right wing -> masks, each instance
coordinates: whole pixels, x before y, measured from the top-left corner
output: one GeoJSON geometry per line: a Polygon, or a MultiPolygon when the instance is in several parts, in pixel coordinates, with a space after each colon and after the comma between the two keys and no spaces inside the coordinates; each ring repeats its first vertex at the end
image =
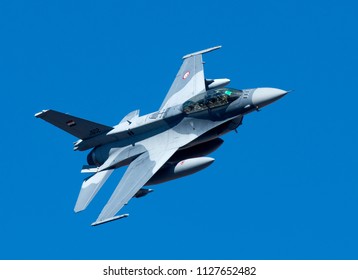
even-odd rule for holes
{"type": "Polygon", "coordinates": [[[174,81],[165,98],[159,110],[162,111],[169,107],[181,104],[188,100],[188,99],[201,92],[205,91],[206,88],[205,83],[204,71],[203,67],[202,54],[221,48],[221,46],[218,46],[210,48],[201,51],[186,55],[183,58],[183,63],[176,76],[174,81]]]}
{"type": "Polygon", "coordinates": [[[106,126],[101,124],[90,121],[80,118],[52,110],[44,110],[34,115],[35,117],[40,118],[48,122],[69,133],[80,139],[87,139],[109,131],[113,129],[113,127],[106,126]]]}

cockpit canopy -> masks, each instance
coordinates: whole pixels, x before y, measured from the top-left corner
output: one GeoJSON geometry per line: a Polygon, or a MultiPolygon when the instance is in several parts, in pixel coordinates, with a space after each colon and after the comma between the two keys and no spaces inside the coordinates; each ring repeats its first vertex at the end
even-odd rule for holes
{"type": "Polygon", "coordinates": [[[229,88],[221,88],[219,89],[215,89],[204,92],[190,99],[183,104],[183,113],[189,114],[205,110],[210,109],[229,104],[240,97],[243,91],[229,88]]]}

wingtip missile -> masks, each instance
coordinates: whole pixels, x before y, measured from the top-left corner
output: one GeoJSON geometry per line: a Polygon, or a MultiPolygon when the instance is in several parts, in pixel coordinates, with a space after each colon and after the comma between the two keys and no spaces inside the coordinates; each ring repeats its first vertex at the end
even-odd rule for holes
{"type": "Polygon", "coordinates": [[[210,52],[218,49],[222,47],[220,44],[219,46],[217,46],[209,48],[196,52],[188,54],[182,57],[184,58],[181,59],[185,59],[188,58],[192,56],[198,55],[210,52]]]}
{"type": "Polygon", "coordinates": [[[38,118],[42,116],[42,115],[48,111],[50,110],[43,110],[39,112],[34,115],[37,119],[38,118]]]}
{"type": "Polygon", "coordinates": [[[106,223],[116,220],[128,217],[130,215],[128,214],[122,214],[124,215],[115,216],[104,220],[98,221],[95,222],[90,225],[92,226],[96,226],[106,223]]]}

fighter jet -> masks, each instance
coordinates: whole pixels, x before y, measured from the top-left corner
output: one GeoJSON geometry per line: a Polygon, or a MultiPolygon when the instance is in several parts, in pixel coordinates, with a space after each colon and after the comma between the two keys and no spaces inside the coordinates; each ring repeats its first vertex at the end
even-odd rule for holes
{"type": "Polygon", "coordinates": [[[52,110],[44,110],[34,115],[40,118],[80,139],[74,143],[74,150],[82,151],[91,150],[87,157],[88,165],[84,165],[81,172],[94,174],[84,180],[74,210],[75,212],[84,211],[115,169],[128,165],[127,170],[97,219],[92,225],[95,226],[128,216],[128,214],[116,215],[133,197],[142,197],[153,191],[143,186],[162,183],[195,173],[209,166],[215,159],[206,156],[221,146],[224,141],[219,137],[238,128],[242,123],[244,115],[254,112],[286,95],[287,91],[275,88],[234,89],[227,86],[231,80],[225,78],[217,79],[205,79],[202,55],[220,48],[220,46],[210,48],[183,56],[183,62],[165,98],[158,111],[141,116],[138,109],[126,115],[117,126],[108,126],[52,110]]]}

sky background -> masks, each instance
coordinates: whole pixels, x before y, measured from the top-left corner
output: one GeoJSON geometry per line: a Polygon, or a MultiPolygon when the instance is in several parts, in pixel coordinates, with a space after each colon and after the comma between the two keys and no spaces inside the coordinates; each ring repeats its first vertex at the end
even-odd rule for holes
{"type": "Polygon", "coordinates": [[[257,1],[18,1],[2,0],[0,4],[0,74],[1,118],[0,259],[358,259],[358,208],[357,111],[358,19],[356,2],[344,0],[257,1]],[[233,88],[275,87],[295,91],[259,112],[247,115],[237,133],[224,135],[225,144],[212,155],[216,160],[213,165],[197,174],[156,186],[155,192],[141,199],[133,199],[120,213],[131,213],[129,218],[96,227],[91,227],[123,174],[124,168],[114,173],[85,212],[75,214],[73,210],[84,175],[80,171],[88,153],[72,152],[73,137],[33,116],[42,109],[54,109],[108,125],[115,125],[130,111],[140,109],[143,115],[159,108],[181,64],[182,55],[221,44],[223,49],[205,55],[205,73],[208,78],[230,78],[233,88]]]}

